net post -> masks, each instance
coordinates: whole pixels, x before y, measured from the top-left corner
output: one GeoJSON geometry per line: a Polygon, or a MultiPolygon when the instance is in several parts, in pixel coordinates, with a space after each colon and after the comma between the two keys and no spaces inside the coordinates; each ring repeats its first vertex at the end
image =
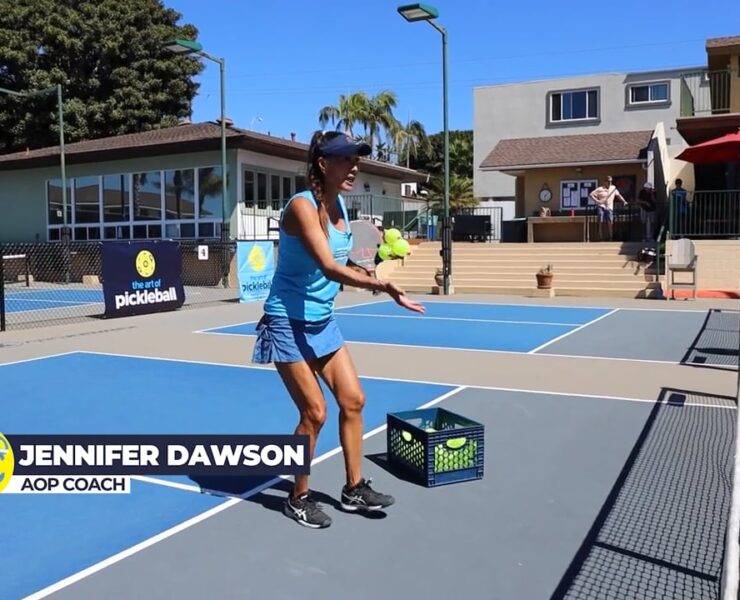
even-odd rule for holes
{"type": "Polygon", "coordinates": [[[5,285],[4,262],[4,251],[3,246],[0,246],[0,332],[6,331],[5,285]]]}
{"type": "Polygon", "coordinates": [[[730,511],[727,529],[725,535],[725,550],[720,587],[720,600],[738,600],[740,580],[740,331],[739,329],[738,342],[738,364],[736,398],[735,446],[733,456],[733,476],[731,482],[731,498],[730,511]]]}

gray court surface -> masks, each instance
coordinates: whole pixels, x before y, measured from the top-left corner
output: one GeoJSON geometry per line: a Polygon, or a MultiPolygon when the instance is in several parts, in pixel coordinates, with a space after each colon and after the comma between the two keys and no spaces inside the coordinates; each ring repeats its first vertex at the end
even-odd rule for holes
{"type": "Polygon", "coordinates": [[[387,469],[385,431],[367,439],[365,469],[378,488],[396,495],[397,504],[374,518],[340,512],[337,502],[344,475],[341,453],[315,466],[311,482],[335,522],[329,529],[318,531],[302,528],[281,514],[286,481],[55,593],[51,598],[76,600],[108,598],[201,599],[417,598],[433,600],[468,597],[505,600],[572,599],[630,600],[639,598],[709,600],[717,597],[729,500],[735,412],[734,399],[667,389],[657,398],[638,401],[466,388],[438,405],[485,424],[485,477],[481,480],[427,489],[387,469]]]}
{"type": "Polygon", "coordinates": [[[620,310],[542,349],[543,353],[551,354],[644,360],[679,362],[684,358],[704,325],[707,315],[706,311],[694,311],[620,310]]]}

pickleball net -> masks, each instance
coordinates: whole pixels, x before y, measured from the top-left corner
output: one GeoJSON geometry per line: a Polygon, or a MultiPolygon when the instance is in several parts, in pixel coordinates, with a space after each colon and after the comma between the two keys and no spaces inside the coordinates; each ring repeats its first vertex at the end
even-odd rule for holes
{"type": "Polygon", "coordinates": [[[721,585],[721,600],[738,600],[740,596],[740,325],[738,325],[737,349],[737,369],[735,425],[735,440],[733,457],[734,463],[732,485],[732,494],[725,543],[725,554],[723,566],[721,585]]]}

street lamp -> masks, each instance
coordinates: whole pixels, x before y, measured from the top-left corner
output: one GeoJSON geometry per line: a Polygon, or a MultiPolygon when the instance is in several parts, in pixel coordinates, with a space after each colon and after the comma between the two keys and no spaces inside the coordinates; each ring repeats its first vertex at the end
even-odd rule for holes
{"type": "Polygon", "coordinates": [[[449,195],[449,142],[448,119],[448,88],[447,65],[447,31],[433,22],[440,14],[435,7],[425,4],[411,4],[398,7],[397,12],[409,22],[426,21],[442,35],[443,88],[444,153],[444,216],[442,230],[442,248],[441,253],[443,261],[443,288],[445,296],[449,294],[451,283],[451,237],[449,195]]]}
{"type": "MultiPolygon", "coordinates": [[[[220,71],[220,110],[221,132],[221,161],[222,183],[222,219],[221,240],[224,247],[224,260],[227,261],[226,254],[226,243],[229,239],[230,220],[227,216],[227,170],[226,147],[225,102],[225,59],[207,53],[199,42],[183,39],[174,39],[163,44],[164,48],[176,54],[183,55],[195,54],[210,60],[218,64],[220,71]]],[[[228,276],[226,270],[228,262],[224,263],[223,287],[228,287],[228,276]]]]}
{"type": "Polygon", "coordinates": [[[166,42],[163,47],[176,54],[185,55],[196,54],[219,64],[220,72],[220,97],[221,147],[222,191],[222,209],[223,213],[222,220],[222,240],[227,242],[229,235],[229,221],[227,217],[227,177],[225,107],[225,59],[211,55],[203,50],[201,44],[194,41],[182,39],[177,39],[166,42]]]}
{"type": "MultiPolygon", "coordinates": [[[[63,220],[62,240],[66,243],[69,239],[69,234],[67,216],[67,187],[66,174],[65,153],[64,130],[62,87],[60,83],[55,86],[28,92],[21,92],[0,88],[0,92],[15,96],[24,97],[29,97],[48,94],[56,92],[59,131],[60,149],[60,163],[62,186],[62,198],[63,220]]],[[[68,267],[66,270],[66,282],[69,283],[70,275],[68,267]]]]}

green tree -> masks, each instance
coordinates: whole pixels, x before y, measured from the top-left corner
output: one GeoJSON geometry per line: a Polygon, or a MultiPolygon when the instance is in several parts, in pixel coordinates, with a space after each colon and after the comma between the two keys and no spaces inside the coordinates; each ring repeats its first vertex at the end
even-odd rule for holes
{"type": "MultiPolygon", "coordinates": [[[[471,179],[473,178],[473,130],[451,130],[449,134],[449,147],[450,175],[456,174],[461,177],[471,179]]],[[[443,175],[444,163],[444,135],[442,131],[428,136],[428,144],[422,146],[416,154],[412,156],[409,162],[410,168],[430,173],[433,177],[437,174],[443,175]]]]}
{"type": "MultiPolygon", "coordinates": [[[[69,142],[144,131],[173,125],[191,113],[191,103],[199,86],[191,79],[205,68],[199,58],[174,55],[161,47],[162,43],[174,37],[196,39],[198,30],[190,24],[177,25],[182,15],[156,0],[0,0],[0,86],[15,91],[28,91],[63,84],[65,120],[65,140],[69,142]]],[[[21,98],[0,94],[0,152],[58,144],[56,96],[21,98]]]]}
{"type": "Polygon", "coordinates": [[[335,126],[337,131],[342,130],[350,135],[354,136],[354,126],[360,124],[367,132],[367,107],[369,102],[369,98],[365,92],[356,92],[348,95],[340,95],[336,105],[327,105],[320,109],[319,114],[319,124],[324,128],[330,123],[335,126]]]}
{"type": "Polygon", "coordinates": [[[404,164],[409,169],[412,155],[416,159],[421,154],[429,155],[433,149],[429,138],[422,123],[416,120],[410,120],[407,125],[399,128],[394,135],[394,145],[397,155],[399,164],[404,164]]]}
{"type": "Polygon", "coordinates": [[[357,92],[347,95],[341,95],[336,105],[328,105],[320,108],[318,118],[321,126],[326,127],[330,122],[338,131],[342,130],[355,137],[362,137],[373,149],[373,155],[379,154],[387,158],[390,153],[386,150],[386,146],[393,146],[396,133],[402,127],[394,115],[393,110],[397,104],[397,97],[395,93],[389,90],[384,90],[371,97],[365,92],[357,92]],[[354,129],[359,125],[363,130],[363,136],[358,136],[354,129]]]}
{"type": "MultiPolygon", "coordinates": [[[[470,207],[478,205],[478,201],[473,194],[473,179],[451,171],[449,189],[450,207],[453,211],[460,208],[470,207]]],[[[439,210],[443,209],[444,195],[444,178],[443,173],[433,175],[427,188],[429,193],[428,199],[432,201],[432,209],[439,210]]]]}

